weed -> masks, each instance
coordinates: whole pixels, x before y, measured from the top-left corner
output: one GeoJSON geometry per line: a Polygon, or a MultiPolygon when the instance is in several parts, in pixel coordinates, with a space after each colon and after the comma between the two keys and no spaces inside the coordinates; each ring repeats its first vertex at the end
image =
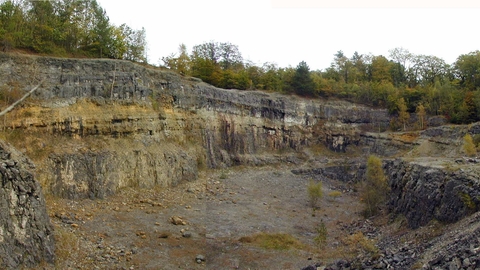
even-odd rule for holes
{"type": "Polygon", "coordinates": [[[373,241],[365,237],[362,232],[358,232],[348,236],[343,239],[344,244],[346,245],[348,250],[350,250],[350,252],[355,253],[361,254],[362,253],[367,254],[372,257],[376,257],[379,255],[379,251],[377,247],[375,245],[373,241]]]}
{"type": "Polygon", "coordinates": [[[54,235],[56,242],[56,262],[57,266],[62,266],[73,257],[77,256],[78,251],[80,246],[78,237],[72,232],[67,229],[60,226],[56,226],[54,235]]]}
{"type": "Polygon", "coordinates": [[[310,207],[311,206],[314,210],[318,208],[317,207],[318,202],[323,196],[322,187],[322,183],[320,182],[316,183],[312,180],[314,179],[310,179],[307,189],[310,207]]]}
{"type": "Polygon", "coordinates": [[[342,195],[342,192],[335,190],[330,192],[329,191],[328,196],[334,200],[342,195]]]}
{"type": "Polygon", "coordinates": [[[320,246],[326,245],[325,244],[327,240],[327,228],[323,220],[321,222],[316,229],[317,233],[317,235],[314,239],[315,243],[320,246]]]}
{"type": "Polygon", "coordinates": [[[468,193],[460,192],[459,195],[462,201],[466,207],[470,210],[475,211],[476,207],[477,208],[476,204],[469,194],[468,193]]]}

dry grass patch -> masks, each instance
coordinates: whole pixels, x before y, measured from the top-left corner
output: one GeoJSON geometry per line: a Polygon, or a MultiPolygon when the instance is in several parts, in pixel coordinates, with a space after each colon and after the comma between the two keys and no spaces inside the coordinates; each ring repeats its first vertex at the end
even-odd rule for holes
{"type": "Polygon", "coordinates": [[[301,249],[305,246],[301,242],[289,234],[281,233],[270,234],[266,233],[259,233],[251,236],[240,237],[239,241],[243,243],[251,243],[266,249],[283,250],[287,250],[293,248],[297,249],[301,249]]]}

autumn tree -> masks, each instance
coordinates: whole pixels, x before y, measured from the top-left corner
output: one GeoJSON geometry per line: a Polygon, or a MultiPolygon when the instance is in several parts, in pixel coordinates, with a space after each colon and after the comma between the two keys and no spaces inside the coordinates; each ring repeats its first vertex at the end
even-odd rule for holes
{"type": "Polygon", "coordinates": [[[365,180],[361,188],[361,199],[365,206],[365,208],[363,212],[366,217],[374,216],[378,211],[380,205],[386,200],[386,196],[389,189],[387,181],[382,167],[382,163],[381,159],[375,156],[371,155],[368,159],[367,164],[367,168],[365,180]]]}
{"type": "Polygon", "coordinates": [[[164,66],[177,72],[183,75],[190,75],[190,58],[188,54],[187,49],[185,44],[180,44],[178,50],[178,56],[175,54],[171,54],[170,56],[164,57],[162,59],[164,66]]]}
{"type": "Polygon", "coordinates": [[[421,104],[419,104],[416,109],[416,113],[418,120],[417,119],[418,126],[422,131],[425,127],[425,118],[426,114],[425,107],[421,104]]]}
{"type": "Polygon", "coordinates": [[[471,135],[467,133],[464,137],[463,150],[464,151],[466,155],[472,157],[476,155],[477,151],[471,135]]]}
{"type": "Polygon", "coordinates": [[[406,129],[406,128],[408,121],[410,118],[410,116],[407,110],[407,106],[405,102],[404,98],[400,98],[397,102],[398,114],[398,119],[401,124],[402,124],[404,132],[406,129]]]}

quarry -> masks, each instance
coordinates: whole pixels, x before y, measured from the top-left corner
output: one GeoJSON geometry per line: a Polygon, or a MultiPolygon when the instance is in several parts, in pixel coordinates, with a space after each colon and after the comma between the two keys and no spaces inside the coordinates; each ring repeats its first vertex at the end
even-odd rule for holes
{"type": "Polygon", "coordinates": [[[480,124],[450,125],[431,117],[425,130],[389,131],[391,116],[385,109],[374,108],[337,99],[308,98],[269,92],[216,88],[196,78],[183,76],[170,71],[119,60],[54,58],[0,52],[0,85],[23,94],[41,82],[31,97],[3,117],[0,150],[1,190],[0,267],[8,269],[378,269],[476,269],[480,267],[480,199],[478,158],[466,156],[462,147],[465,134],[480,135],[480,124]],[[376,216],[365,218],[362,214],[363,205],[358,186],[364,181],[367,161],[371,154],[380,157],[388,185],[387,200],[376,216]],[[307,191],[309,182],[322,183],[323,195],[316,210],[309,206],[307,191]]]}

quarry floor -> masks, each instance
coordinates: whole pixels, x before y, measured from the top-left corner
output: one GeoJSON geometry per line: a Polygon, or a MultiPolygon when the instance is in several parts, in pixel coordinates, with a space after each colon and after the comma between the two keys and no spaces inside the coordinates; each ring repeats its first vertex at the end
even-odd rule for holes
{"type": "Polygon", "coordinates": [[[297,167],[290,165],[260,167],[240,167],[202,172],[199,179],[170,188],[138,189],[123,189],[115,195],[101,200],[89,200],[75,201],[47,197],[47,207],[56,231],[57,245],[56,269],[298,269],[319,262],[325,263],[346,256],[342,239],[351,232],[346,228],[363,220],[360,214],[362,206],[356,192],[346,184],[332,180],[323,181],[323,197],[318,204],[319,209],[314,212],[310,206],[307,194],[308,177],[290,173],[297,167]],[[261,243],[241,240],[249,239],[261,233],[267,235],[280,233],[292,236],[301,243],[288,249],[263,248],[261,243]],[[319,244],[313,240],[318,234],[317,229],[322,222],[327,226],[327,236],[325,244],[319,244]],[[172,217],[185,224],[175,225],[171,222],[172,217]],[[331,191],[341,191],[333,197],[331,191]]]}

